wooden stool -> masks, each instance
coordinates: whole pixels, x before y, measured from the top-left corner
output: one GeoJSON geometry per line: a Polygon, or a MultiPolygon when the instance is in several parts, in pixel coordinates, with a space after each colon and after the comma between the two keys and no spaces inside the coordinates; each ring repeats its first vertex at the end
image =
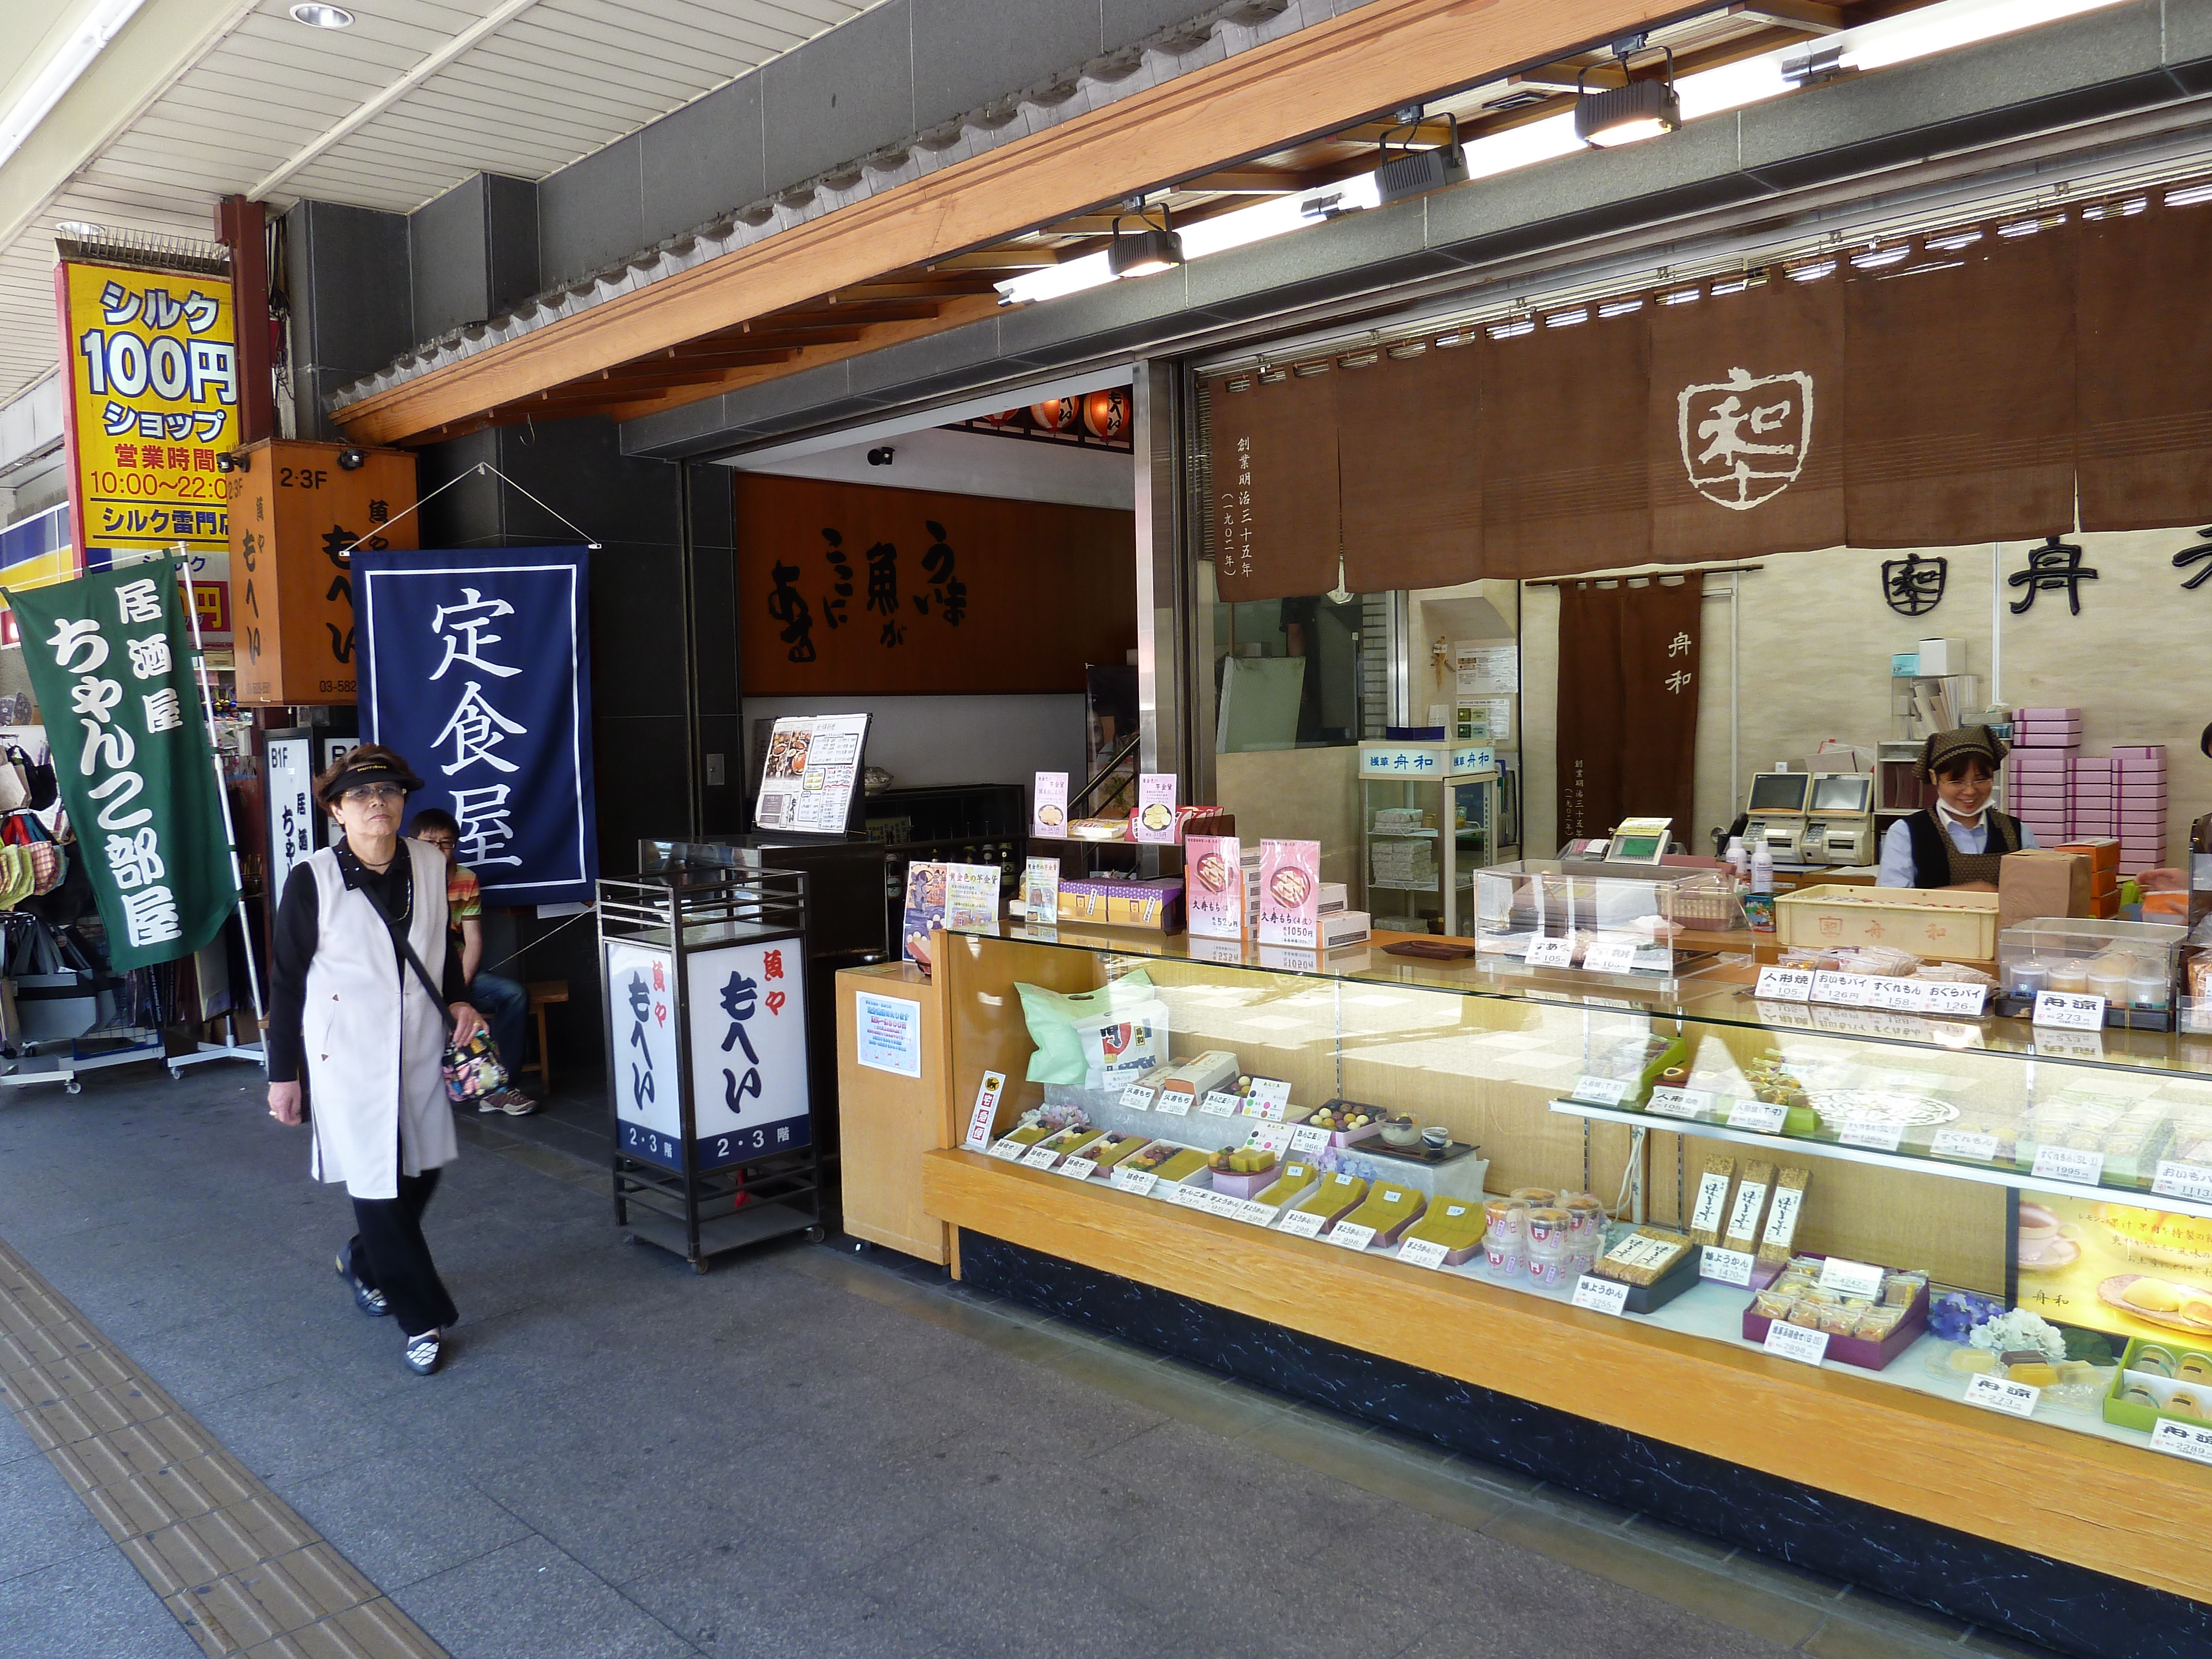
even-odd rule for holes
{"type": "Polygon", "coordinates": [[[517,1067],[518,1072],[537,1072],[544,1095],[550,1096],[554,1088],[551,1078],[545,1009],[549,1004],[566,1004],[569,1000],[569,987],[565,980],[532,981],[527,986],[529,1012],[535,1020],[538,1059],[517,1067]]]}

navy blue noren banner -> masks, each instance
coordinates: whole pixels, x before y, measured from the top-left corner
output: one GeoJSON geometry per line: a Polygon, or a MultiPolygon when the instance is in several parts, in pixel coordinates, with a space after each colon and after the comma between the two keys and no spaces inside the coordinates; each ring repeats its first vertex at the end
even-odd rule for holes
{"type": "Polygon", "coordinates": [[[475,872],[488,904],[525,905],[591,902],[599,870],[593,791],[587,616],[588,552],[579,546],[498,550],[357,550],[353,556],[363,733],[404,755],[427,783],[408,807],[444,806],[461,824],[458,860],[475,872]]]}

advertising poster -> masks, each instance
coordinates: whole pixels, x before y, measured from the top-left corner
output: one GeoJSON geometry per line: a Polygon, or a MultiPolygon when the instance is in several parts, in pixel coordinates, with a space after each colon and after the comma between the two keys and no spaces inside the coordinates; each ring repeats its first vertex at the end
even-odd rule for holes
{"type": "Polygon", "coordinates": [[[901,927],[902,954],[927,971],[931,968],[930,934],[945,923],[947,866],[943,862],[918,860],[909,864],[901,927]]]}
{"type": "Polygon", "coordinates": [[[999,919],[999,898],[1004,872],[995,865],[951,863],[945,866],[945,905],[942,925],[950,931],[995,931],[999,919]]]}
{"type": "Polygon", "coordinates": [[[1320,845],[1319,842],[1263,840],[1258,896],[1257,939],[1260,944],[1310,950],[1317,948],[1320,845]]]}
{"type": "Polygon", "coordinates": [[[1068,790],[1068,773],[1038,770],[1034,776],[1031,836],[1047,839],[1061,839],[1066,836],[1066,806],[1068,790]]]}
{"type": "Polygon", "coordinates": [[[1133,838],[1136,842],[1152,844],[1173,844],[1176,839],[1176,809],[1177,780],[1176,775],[1145,773],[1139,775],[1138,808],[1133,838]]]}
{"type": "Polygon", "coordinates": [[[1033,927],[1056,927],[1059,913],[1058,893],[1061,871],[1058,857],[1030,857],[1026,862],[1023,887],[1024,911],[1028,924],[1033,927]]]}
{"type": "Polygon", "coordinates": [[[1241,848],[1238,837],[1188,836],[1186,847],[1187,887],[1187,932],[1194,938],[1240,939],[1245,929],[1246,910],[1241,848]]]}
{"type": "Polygon", "coordinates": [[[228,555],[228,481],[216,468],[217,456],[240,447],[238,379],[230,285],[228,276],[150,271],[68,260],[55,268],[67,380],[64,401],[73,518],[84,550],[159,550],[181,544],[188,554],[228,555]]]}
{"type": "Polygon", "coordinates": [[[2022,1192],[2019,1194],[2014,1224],[2017,1304],[2054,1322],[2101,1330],[2118,1338],[2170,1339],[2178,1335],[2212,1341],[2212,1220],[2098,1200],[2022,1192]]]}
{"type": "Polygon", "coordinates": [[[916,1079],[921,1075],[921,1005],[913,1000],[861,992],[855,995],[855,1058],[860,1066],[916,1079]]]}

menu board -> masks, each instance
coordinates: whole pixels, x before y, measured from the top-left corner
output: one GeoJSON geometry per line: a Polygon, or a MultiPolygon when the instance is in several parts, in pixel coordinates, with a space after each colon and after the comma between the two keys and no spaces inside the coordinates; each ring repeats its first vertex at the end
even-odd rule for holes
{"type": "Polygon", "coordinates": [[[754,813],[757,829],[836,835],[847,830],[854,789],[860,778],[869,715],[863,714],[790,716],[774,721],[754,813]]]}

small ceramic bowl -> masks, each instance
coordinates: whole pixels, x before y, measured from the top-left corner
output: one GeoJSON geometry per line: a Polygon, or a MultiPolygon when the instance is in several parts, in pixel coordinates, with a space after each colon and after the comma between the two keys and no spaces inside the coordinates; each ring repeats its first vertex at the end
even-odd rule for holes
{"type": "Polygon", "coordinates": [[[1447,1149],[1450,1144],[1450,1134],[1448,1129],[1441,1126],[1431,1126],[1422,1130],[1420,1139],[1425,1147],[1434,1152],[1442,1152],[1447,1149]]]}
{"type": "Polygon", "coordinates": [[[1412,1147],[1421,1143],[1422,1127],[1418,1119],[1409,1118],[1402,1119],[1386,1119],[1380,1124],[1380,1136],[1387,1144],[1401,1147],[1412,1147]]]}

